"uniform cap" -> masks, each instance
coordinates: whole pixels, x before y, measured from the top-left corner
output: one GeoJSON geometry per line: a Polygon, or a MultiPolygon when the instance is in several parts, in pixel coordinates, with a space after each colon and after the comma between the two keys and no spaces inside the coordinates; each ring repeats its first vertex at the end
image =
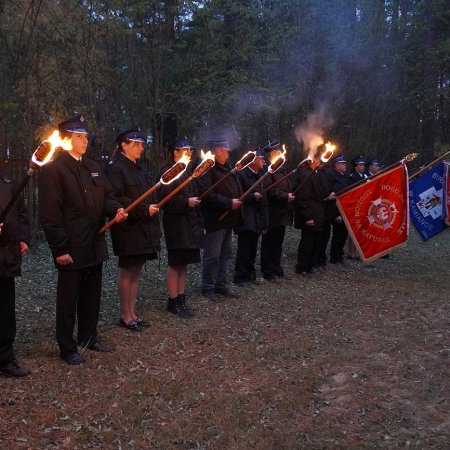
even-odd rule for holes
{"type": "Polygon", "coordinates": [[[227,140],[222,136],[213,136],[209,137],[206,143],[206,146],[208,150],[213,150],[218,148],[222,148],[227,150],[229,151],[230,149],[228,140],[227,140]]]}
{"type": "Polygon", "coordinates": [[[347,161],[343,155],[339,155],[341,156],[338,156],[331,161],[333,163],[331,164],[342,163],[347,163],[347,161]]]}
{"type": "Polygon", "coordinates": [[[89,134],[88,128],[84,118],[82,115],[79,115],[66,120],[58,124],[58,128],[59,132],[66,132],[84,134],[89,134]]]}
{"type": "Polygon", "coordinates": [[[365,164],[365,161],[362,155],[359,155],[351,160],[352,165],[355,166],[361,164],[365,164]]]}
{"type": "Polygon", "coordinates": [[[138,127],[135,127],[130,129],[119,134],[116,139],[116,143],[120,143],[129,140],[131,141],[144,143],[145,142],[145,138],[138,127]]]}

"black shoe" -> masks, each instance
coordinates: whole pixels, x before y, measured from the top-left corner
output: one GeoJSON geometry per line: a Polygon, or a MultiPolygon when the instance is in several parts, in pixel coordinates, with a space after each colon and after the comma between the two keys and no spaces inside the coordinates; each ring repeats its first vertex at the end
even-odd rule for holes
{"type": "Polygon", "coordinates": [[[178,303],[178,305],[180,309],[190,316],[195,316],[194,312],[188,307],[186,303],[186,299],[185,294],[181,294],[177,297],[178,303]]]}
{"type": "Polygon", "coordinates": [[[146,328],[150,327],[150,324],[141,318],[137,318],[134,322],[138,325],[138,327],[142,328],[146,328]]]}
{"type": "Polygon", "coordinates": [[[221,300],[216,293],[212,290],[202,290],[201,294],[202,294],[203,297],[207,298],[213,302],[216,303],[221,301],[221,300]]]}
{"type": "Polygon", "coordinates": [[[0,373],[12,377],[19,378],[27,376],[30,374],[30,371],[27,369],[18,365],[16,361],[12,361],[6,363],[0,364],[0,373]]]}
{"type": "Polygon", "coordinates": [[[123,327],[131,331],[139,332],[143,330],[142,329],[135,320],[130,320],[129,322],[125,322],[121,317],[119,321],[119,326],[123,327]]]}
{"type": "Polygon", "coordinates": [[[98,341],[93,343],[87,347],[90,350],[104,353],[113,352],[116,350],[114,348],[106,344],[105,344],[98,341]]]}
{"type": "Polygon", "coordinates": [[[233,291],[233,290],[226,286],[215,287],[215,293],[218,294],[219,294],[228,298],[239,298],[239,295],[233,291]]]}
{"type": "Polygon", "coordinates": [[[178,316],[179,317],[183,318],[187,318],[191,317],[188,313],[181,308],[179,304],[178,297],[174,299],[170,298],[169,298],[167,306],[167,310],[171,313],[178,316]]]}
{"type": "Polygon", "coordinates": [[[69,365],[80,365],[86,362],[86,360],[78,353],[71,353],[65,356],[61,356],[61,360],[62,359],[69,365]]]}

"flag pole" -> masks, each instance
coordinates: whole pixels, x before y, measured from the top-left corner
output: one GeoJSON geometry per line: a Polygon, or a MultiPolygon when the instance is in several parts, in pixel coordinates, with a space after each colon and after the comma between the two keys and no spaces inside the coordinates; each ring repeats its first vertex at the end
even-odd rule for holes
{"type": "Polygon", "coordinates": [[[400,160],[388,166],[381,171],[376,174],[370,176],[351,185],[343,189],[335,194],[336,197],[340,196],[351,190],[375,179],[382,175],[388,171],[393,169],[401,165],[405,161],[409,162],[415,159],[418,155],[418,153],[410,153],[400,160]]]}
{"type": "Polygon", "coordinates": [[[449,151],[434,160],[412,175],[408,178],[408,181],[411,181],[423,174],[424,172],[428,171],[431,167],[445,159],[448,156],[450,156],[450,151],[449,151]]]}

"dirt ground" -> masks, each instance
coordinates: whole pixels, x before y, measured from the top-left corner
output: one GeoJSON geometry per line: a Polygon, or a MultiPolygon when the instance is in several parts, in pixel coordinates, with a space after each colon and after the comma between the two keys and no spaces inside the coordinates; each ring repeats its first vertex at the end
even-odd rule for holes
{"type": "Polygon", "coordinates": [[[116,325],[119,317],[116,284],[116,259],[112,257],[105,268],[100,332],[104,341],[117,347],[115,353],[103,354],[83,350],[88,362],[82,366],[68,366],[59,359],[54,336],[54,306],[56,274],[45,242],[34,245],[24,265],[23,277],[17,281],[18,332],[15,348],[20,362],[33,372],[27,379],[0,378],[0,448],[58,449],[62,448],[149,449],[285,449],[450,448],[450,230],[424,244],[412,229],[408,247],[395,252],[390,259],[379,260],[367,266],[355,261],[327,268],[309,278],[298,277],[293,270],[299,236],[297,230],[288,231],[284,259],[286,271],[292,279],[279,285],[265,284],[240,291],[242,297],[215,305],[199,296],[200,267],[191,267],[189,298],[197,317],[187,321],[165,312],[165,260],[149,262],[143,276],[138,309],[152,327],[143,333],[128,332],[116,325]]]}

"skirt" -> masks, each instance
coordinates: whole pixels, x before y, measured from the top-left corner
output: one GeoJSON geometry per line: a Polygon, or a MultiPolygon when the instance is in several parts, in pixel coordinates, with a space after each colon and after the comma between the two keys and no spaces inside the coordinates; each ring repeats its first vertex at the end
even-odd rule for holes
{"type": "Polygon", "coordinates": [[[201,262],[200,251],[199,249],[175,249],[171,250],[168,250],[168,265],[174,267],[180,266],[184,266],[189,264],[201,262]]]}
{"type": "Polygon", "coordinates": [[[123,256],[119,256],[119,260],[118,264],[119,268],[127,268],[142,265],[148,260],[153,260],[157,258],[157,253],[150,253],[152,254],[137,255],[123,256]]]}

